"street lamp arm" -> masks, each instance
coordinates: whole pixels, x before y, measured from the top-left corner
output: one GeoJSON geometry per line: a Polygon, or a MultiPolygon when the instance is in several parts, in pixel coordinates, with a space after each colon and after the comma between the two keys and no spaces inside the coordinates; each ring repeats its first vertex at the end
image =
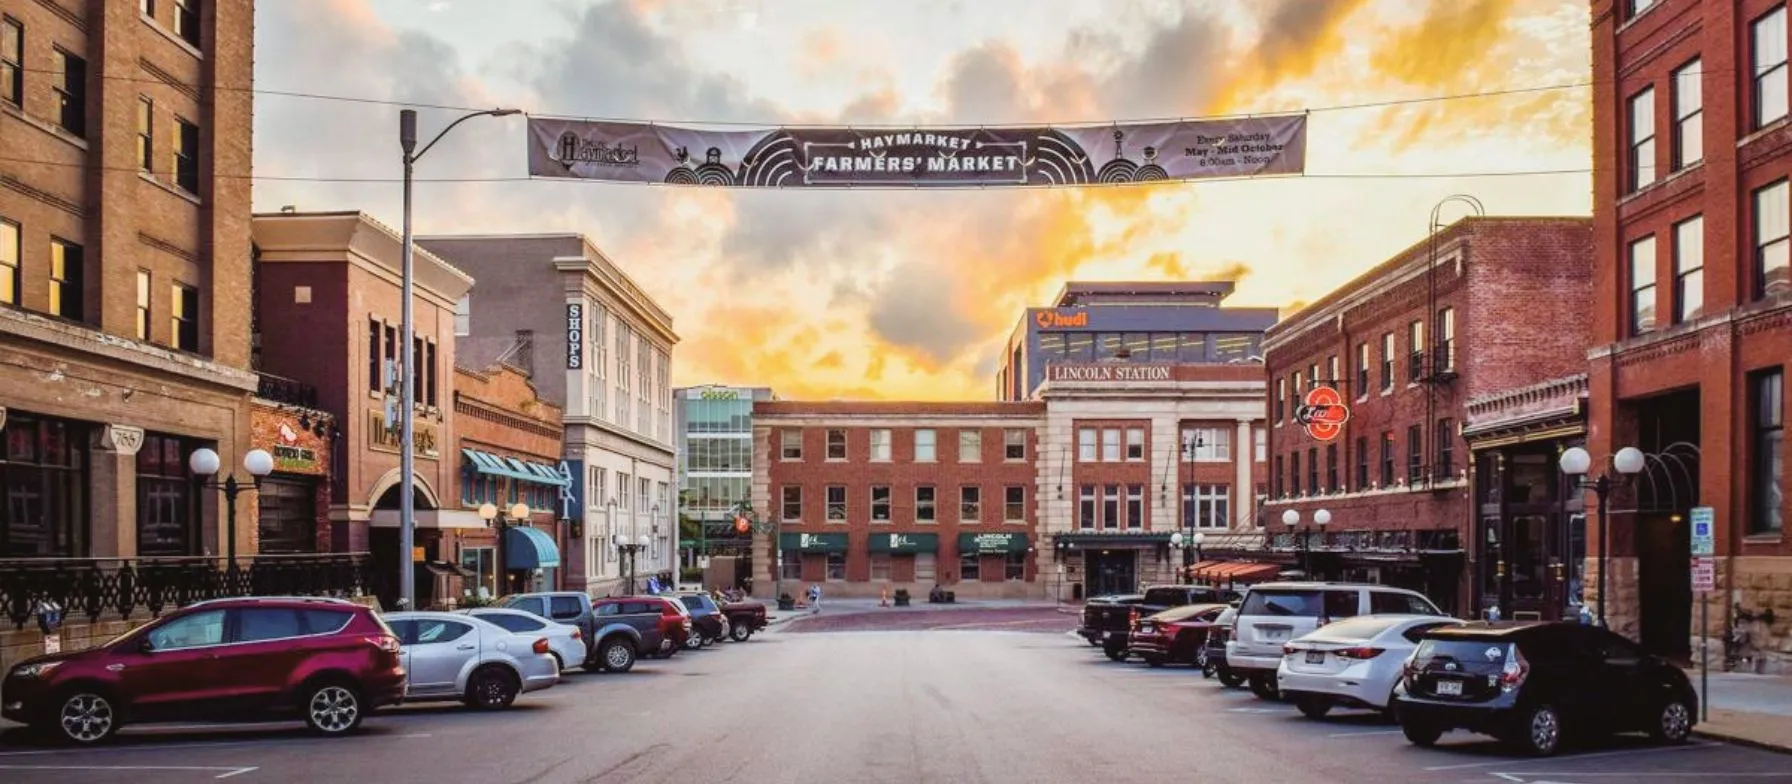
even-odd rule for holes
{"type": "Polygon", "coordinates": [[[419,150],[413,154],[408,155],[410,162],[414,163],[429,151],[437,143],[461,123],[473,118],[485,116],[500,117],[519,114],[521,110],[500,108],[473,112],[458,118],[446,126],[419,150]]]}

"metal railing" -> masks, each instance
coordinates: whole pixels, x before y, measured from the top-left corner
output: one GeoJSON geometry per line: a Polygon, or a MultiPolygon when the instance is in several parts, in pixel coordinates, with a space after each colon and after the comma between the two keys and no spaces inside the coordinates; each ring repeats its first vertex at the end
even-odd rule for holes
{"type": "Polygon", "coordinates": [[[318,406],[318,395],[315,386],[298,381],[265,373],[258,373],[257,397],[277,403],[314,408],[318,406]]]}
{"type": "Polygon", "coordinates": [[[153,618],[168,610],[205,600],[256,595],[353,597],[378,594],[378,574],[366,552],[312,555],[276,555],[252,557],[243,565],[224,566],[224,559],[204,557],[180,558],[18,559],[0,560],[0,612],[20,630],[45,606],[60,607],[67,620],[127,619],[143,611],[153,618]]]}

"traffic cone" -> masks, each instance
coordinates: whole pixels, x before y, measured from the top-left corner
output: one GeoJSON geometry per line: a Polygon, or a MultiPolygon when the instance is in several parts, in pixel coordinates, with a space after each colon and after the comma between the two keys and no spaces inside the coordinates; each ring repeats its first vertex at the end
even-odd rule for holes
{"type": "Polygon", "coordinates": [[[882,588],[880,592],[880,607],[889,607],[888,594],[888,588],[886,587],[882,588]]]}

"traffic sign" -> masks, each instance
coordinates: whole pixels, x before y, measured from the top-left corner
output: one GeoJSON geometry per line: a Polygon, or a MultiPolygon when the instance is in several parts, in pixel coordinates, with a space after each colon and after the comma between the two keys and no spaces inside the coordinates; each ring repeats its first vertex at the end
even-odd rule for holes
{"type": "Polygon", "coordinates": [[[1692,559],[1691,572],[1692,591],[1701,593],[1713,591],[1715,587],[1715,558],[1708,556],[1697,556],[1692,559]]]}
{"type": "Polygon", "coordinates": [[[1715,553],[1714,538],[1715,516],[1714,507],[1703,506],[1690,509],[1691,533],[1691,556],[1711,556],[1715,553]]]}

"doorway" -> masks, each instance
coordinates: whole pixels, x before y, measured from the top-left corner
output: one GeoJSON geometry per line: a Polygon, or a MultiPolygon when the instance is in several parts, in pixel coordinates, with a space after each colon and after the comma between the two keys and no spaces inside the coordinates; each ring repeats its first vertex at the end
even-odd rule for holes
{"type": "Polygon", "coordinates": [[[1652,653],[1683,660],[1690,656],[1693,606],[1690,581],[1690,510],[1699,504],[1701,420],[1701,395],[1697,388],[1687,388],[1630,404],[1636,418],[1636,446],[1646,455],[1644,469],[1633,478],[1630,488],[1614,495],[1614,500],[1628,496],[1628,515],[1613,513],[1613,526],[1629,524],[1629,532],[1613,531],[1613,547],[1623,546],[1628,534],[1637,561],[1638,641],[1652,653]]]}
{"type": "Polygon", "coordinates": [[[1085,556],[1088,562],[1086,566],[1087,578],[1091,586],[1088,596],[1131,593],[1138,589],[1137,572],[1138,550],[1090,550],[1085,556]]]}

